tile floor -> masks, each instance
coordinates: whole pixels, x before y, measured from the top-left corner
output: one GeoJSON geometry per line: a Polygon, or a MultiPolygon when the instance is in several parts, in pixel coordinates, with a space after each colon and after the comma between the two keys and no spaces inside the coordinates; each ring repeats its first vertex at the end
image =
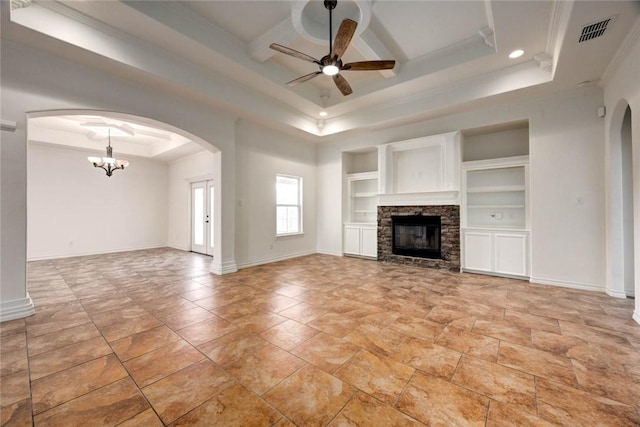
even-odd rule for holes
{"type": "Polygon", "coordinates": [[[247,269],[221,278],[207,273],[208,257],[167,249],[163,249],[29,263],[29,290],[38,310],[32,317],[1,323],[1,426],[87,425],[153,426],[158,425],[275,426],[534,425],[628,426],[640,424],[640,326],[631,320],[633,301],[610,298],[603,294],[536,285],[517,280],[407,268],[358,259],[316,255],[247,269]]]}

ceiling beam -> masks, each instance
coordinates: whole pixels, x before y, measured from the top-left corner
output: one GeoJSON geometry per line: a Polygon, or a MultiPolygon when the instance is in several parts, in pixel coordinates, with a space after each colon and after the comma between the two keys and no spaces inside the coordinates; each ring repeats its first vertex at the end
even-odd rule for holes
{"type": "Polygon", "coordinates": [[[271,43],[277,43],[283,45],[290,45],[298,36],[293,25],[291,18],[288,19],[273,27],[249,43],[248,51],[250,56],[255,60],[262,63],[268,60],[277,53],[277,52],[269,48],[271,43]]]}

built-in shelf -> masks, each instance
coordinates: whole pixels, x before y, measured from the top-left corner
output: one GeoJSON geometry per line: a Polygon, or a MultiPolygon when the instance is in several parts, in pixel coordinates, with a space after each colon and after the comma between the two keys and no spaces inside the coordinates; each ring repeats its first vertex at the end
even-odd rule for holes
{"type": "Polygon", "coordinates": [[[525,205],[523,204],[521,205],[468,205],[467,207],[470,209],[524,209],[525,205]]]}
{"type": "Polygon", "coordinates": [[[476,187],[468,188],[466,193],[486,193],[507,192],[521,192],[525,191],[525,185],[507,185],[505,186],[496,186],[476,187]]]}
{"type": "Polygon", "coordinates": [[[377,220],[378,190],[378,171],[363,172],[347,174],[348,189],[349,195],[349,210],[348,223],[354,223],[375,224],[377,220]]]}
{"type": "Polygon", "coordinates": [[[516,157],[468,162],[463,162],[463,227],[472,228],[480,227],[485,228],[505,228],[517,230],[524,230],[528,228],[528,215],[527,202],[528,196],[527,179],[528,156],[520,156],[516,157]]]}

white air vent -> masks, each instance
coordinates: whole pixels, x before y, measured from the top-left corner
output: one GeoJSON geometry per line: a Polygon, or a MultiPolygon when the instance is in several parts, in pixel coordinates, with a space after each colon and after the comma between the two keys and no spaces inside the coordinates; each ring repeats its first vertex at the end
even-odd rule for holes
{"type": "Polygon", "coordinates": [[[611,24],[615,17],[611,17],[592,23],[586,25],[582,27],[581,34],[578,42],[580,43],[597,38],[603,35],[610,24],[611,24]]]}

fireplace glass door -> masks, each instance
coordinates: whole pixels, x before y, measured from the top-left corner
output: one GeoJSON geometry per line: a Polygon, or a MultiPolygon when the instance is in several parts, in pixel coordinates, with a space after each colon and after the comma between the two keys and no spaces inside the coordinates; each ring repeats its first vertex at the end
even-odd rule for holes
{"type": "Polygon", "coordinates": [[[441,259],[441,218],[438,216],[394,216],[392,219],[392,250],[393,254],[416,257],[441,259]]]}

